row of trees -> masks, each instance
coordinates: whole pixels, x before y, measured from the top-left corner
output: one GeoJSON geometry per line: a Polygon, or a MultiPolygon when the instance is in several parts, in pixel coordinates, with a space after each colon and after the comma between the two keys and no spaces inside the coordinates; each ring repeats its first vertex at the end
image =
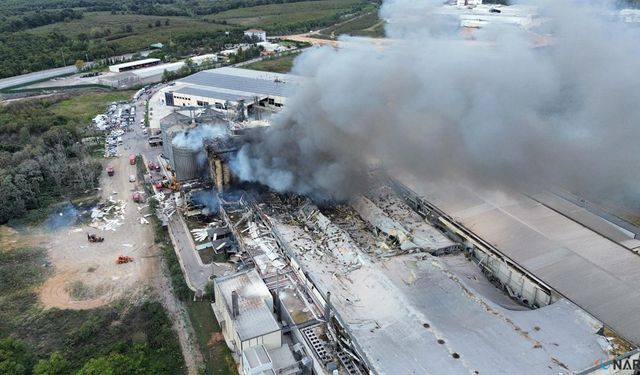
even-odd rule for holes
{"type": "Polygon", "coordinates": [[[77,60],[85,60],[87,55],[92,59],[106,58],[126,52],[117,42],[107,43],[104,39],[82,40],[75,38],[70,38],[55,32],[44,35],[39,35],[20,32],[18,33],[6,33],[0,34],[0,54],[3,60],[0,66],[0,78],[66,65],[70,65],[77,60]]]}
{"type": "Polygon", "coordinates": [[[0,202],[0,223],[23,217],[29,211],[47,207],[51,202],[81,194],[97,186],[102,169],[99,162],[88,157],[86,147],[79,142],[82,136],[78,129],[81,125],[66,117],[58,115],[51,111],[51,106],[58,100],[44,99],[25,102],[19,102],[0,108],[0,202]]]}
{"type": "Polygon", "coordinates": [[[70,9],[64,9],[62,10],[57,10],[39,11],[25,14],[4,19],[0,24],[0,31],[5,32],[14,32],[34,28],[40,26],[61,22],[66,22],[74,19],[78,19],[82,18],[83,14],[81,11],[70,9]]]}

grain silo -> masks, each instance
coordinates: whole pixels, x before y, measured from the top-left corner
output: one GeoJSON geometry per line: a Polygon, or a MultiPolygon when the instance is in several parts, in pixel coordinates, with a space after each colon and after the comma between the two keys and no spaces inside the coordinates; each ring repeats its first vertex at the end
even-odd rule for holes
{"type": "Polygon", "coordinates": [[[177,180],[182,181],[195,179],[199,177],[198,156],[199,150],[195,150],[191,147],[180,146],[173,144],[172,146],[173,164],[177,180]]]}
{"type": "Polygon", "coordinates": [[[177,134],[193,127],[191,118],[177,112],[173,112],[160,120],[161,135],[163,143],[163,151],[164,157],[168,159],[173,168],[174,164],[172,145],[172,140],[177,134]]]}

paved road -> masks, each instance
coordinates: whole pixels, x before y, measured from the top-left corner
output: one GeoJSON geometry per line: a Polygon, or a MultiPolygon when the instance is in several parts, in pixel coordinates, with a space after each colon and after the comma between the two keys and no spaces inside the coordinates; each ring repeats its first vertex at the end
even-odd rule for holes
{"type": "MultiPolygon", "coordinates": [[[[181,265],[187,284],[192,291],[204,290],[212,275],[220,276],[231,269],[230,266],[211,264],[204,265],[201,261],[196,249],[195,244],[187,226],[179,212],[175,212],[168,221],[168,230],[181,265]]],[[[132,153],[141,153],[144,157],[146,161],[152,160],[157,163],[159,155],[162,151],[162,147],[158,146],[154,147],[149,146],[146,135],[143,135],[140,126],[140,120],[144,118],[145,104],[145,100],[149,99],[153,93],[146,93],[141,96],[136,104],[136,121],[134,127],[134,131],[132,136],[134,140],[132,153]]],[[[163,97],[162,92],[160,95],[156,95],[150,102],[150,107],[154,109],[154,115],[151,119],[159,120],[161,113],[168,108],[157,99],[163,97]]],[[[152,171],[152,176],[154,180],[162,178],[161,172],[152,171]]],[[[166,86],[164,85],[156,86],[154,93],[166,86]]]]}
{"type": "Polygon", "coordinates": [[[50,78],[64,74],[75,73],[77,72],[77,68],[74,65],[65,67],[50,69],[26,74],[2,79],[0,79],[0,89],[2,89],[13,86],[24,84],[38,80],[50,78]]]}

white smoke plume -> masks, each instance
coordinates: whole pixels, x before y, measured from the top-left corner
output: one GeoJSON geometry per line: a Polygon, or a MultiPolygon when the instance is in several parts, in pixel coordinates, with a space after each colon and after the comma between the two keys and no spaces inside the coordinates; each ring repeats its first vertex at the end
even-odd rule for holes
{"type": "Polygon", "coordinates": [[[227,128],[222,125],[201,125],[190,130],[179,133],[172,139],[172,145],[183,148],[188,148],[194,151],[202,150],[204,139],[212,139],[218,137],[225,136],[227,133],[227,128]]]}
{"type": "Polygon", "coordinates": [[[263,136],[244,145],[233,163],[234,170],[242,180],[262,182],[279,191],[294,191],[319,199],[346,199],[363,187],[367,160],[379,160],[388,168],[400,168],[429,179],[444,179],[497,188],[525,189],[530,186],[559,186],[577,192],[633,197],[638,192],[640,160],[636,148],[640,135],[640,118],[637,32],[608,20],[605,10],[570,1],[540,2],[536,4],[547,21],[542,31],[503,26],[488,27],[475,32],[472,39],[431,13],[434,2],[408,0],[386,0],[380,14],[388,20],[387,35],[390,39],[377,44],[355,38],[345,39],[345,48],[311,48],[296,60],[294,72],[309,78],[299,89],[263,136]]]}
{"type": "Polygon", "coordinates": [[[203,172],[207,172],[206,166],[207,162],[207,158],[203,146],[203,141],[206,139],[213,139],[219,137],[224,137],[228,136],[228,128],[223,125],[217,125],[205,124],[197,126],[193,129],[179,133],[172,139],[172,145],[176,147],[187,148],[197,153],[196,159],[199,167],[203,172]]]}

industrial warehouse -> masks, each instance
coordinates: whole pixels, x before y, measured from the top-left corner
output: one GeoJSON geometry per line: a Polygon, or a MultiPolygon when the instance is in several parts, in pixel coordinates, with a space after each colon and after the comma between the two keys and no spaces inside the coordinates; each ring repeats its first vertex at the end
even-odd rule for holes
{"type": "Polygon", "coordinates": [[[268,73],[228,67],[199,72],[193,75],[177,81],[175,86],[165,94],[167,105],[181,107],[189,106],[212,107],[218,109],[226,109],[231,105],[237,106],[240,102],[244,104],[249,111],[255,106],[279,108],[285,105],[289,85],[298,83],[302,78],[290,74],[268,73]]]}
{"type": "MultiPolygon", "coordinates": [[[[640,339],[633,307],[639,304],[631,287],[638,284],[629,271],[622,277],[616,271],[640,267],[634,235],[575,205],[567,196],[548,192],[533,196],[490,196],[433,186],[404,173],[371,171],[368,190],[342,205],[319,206],[303,195],[277,193],[257,184],[242,182],[234,173],[233,163],[238,150],[268,128],[268,122],[255,126],[258,107],[276,113],[287,98],[287,85],[299,83],[302,78],[230,68],[199,72],[156,94],[163,99],[166,115],[159,119],[155,136],[163,147],[162,168],[168,172],[167,182],[156,187],[161,217],[171,232],[182,220],[198,220],[203,227],[191,229],[192,253],[206,266],[219,267],[204,260],[207,253],[225,257],[230,268],[213,278],[214,300],[212,306],[227,343],[244,374],[271,373],[291,374],[328,373],[352,374],[447,373],[503,374],[526,373],[599,373],[593,358],[638,358],[640,352],[633,349],[640,339]],[[583,284],[596,277],[601,291],[585,290],[583,284]],[[600,258],[605,250],[607,262],[597,261],[595,250],[600,258]]],[[[191,285],[197,295],[203,292],[194,279],[191,285]]]]}

